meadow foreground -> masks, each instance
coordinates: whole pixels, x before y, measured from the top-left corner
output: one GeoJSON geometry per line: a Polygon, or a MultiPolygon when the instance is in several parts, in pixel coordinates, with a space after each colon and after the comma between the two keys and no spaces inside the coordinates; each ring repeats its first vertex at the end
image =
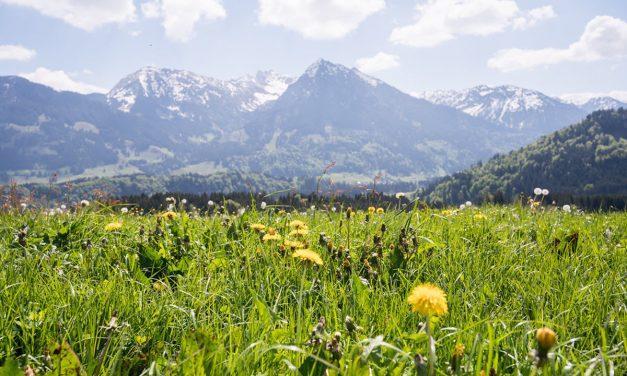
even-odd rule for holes
{"type": "Polygon", "coordinates": [[[563,374],[620,374],[627,369],[626,213],[599,214],[568,212],[552,207],[493,206],[455,210],[415,210],[408,212],[379,208],[355,212],[340,207],[334,212],[318,210],[291,213],[269,207],[230,215],[180,210],[147,214],[94,204],[54,215],[29,210],[0,214],[0,359],[4,372],[39,374],[62,371],[68,374],[258,374],[349,375],[388,374],[563,374]]]}

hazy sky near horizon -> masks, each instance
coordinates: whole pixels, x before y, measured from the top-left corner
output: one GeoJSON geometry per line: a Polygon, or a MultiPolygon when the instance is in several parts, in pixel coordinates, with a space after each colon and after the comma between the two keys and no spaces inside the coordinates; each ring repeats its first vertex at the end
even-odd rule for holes
{"type": "Polygon", "coordinates": [[[123,77],[146,65],[182,69],[221,79],[233,78],[261,70],[271,69],[296,77],[318,58],[356,67],[407,92],[441,89],[460,89],[482,84],[492,85],[509,84],[540,90],[548,94],[622,92],[615,95],[627,101],[627,0],[245,0],[0,0],[0,75],[21,75],[57,88],[85,92],[109,90],[123,77]]]}

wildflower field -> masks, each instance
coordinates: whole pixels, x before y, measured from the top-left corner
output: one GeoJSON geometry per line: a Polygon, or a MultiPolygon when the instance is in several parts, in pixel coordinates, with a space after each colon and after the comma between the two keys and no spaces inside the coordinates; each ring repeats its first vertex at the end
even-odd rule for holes
{"type": "Polygon", "coordinates": [[[146,214],[93,203],[52,214],[26,209],[0,213],[0,374],[214,374],[375,375],[450,374],[625,374],[627,370],[627,253],[627,213],[585,213],[551,207],[502,206],[466,207],[462,210],[416,209],[403,211],[387,208],[353,211],[339,205],[336,211],[316,210],[293,212],[288,208],[254,205],[238,213],[201,212],[174,207],[172,211],[146,214]]]}

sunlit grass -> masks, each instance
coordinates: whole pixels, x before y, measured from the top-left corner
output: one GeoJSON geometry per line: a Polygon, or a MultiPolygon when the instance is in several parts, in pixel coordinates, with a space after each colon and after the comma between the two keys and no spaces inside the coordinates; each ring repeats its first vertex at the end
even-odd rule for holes
{"type": "Polygon", "coordinates": [[[336,373],[343,374],[403,374],[428,364],[429,342],[425,330],[425,317],[413,312],[406,300],[414,285],[430,283],[444,290],[449,312],[430,321],[436,349],[438,373],[449,373],[456,348],[455,368],[463,374],[537,372],[531,352],[536,349],[536,329],[548,326],[558,338],[542,371],[609,373],[627,369],[625,324],[627,316],[627,258],[625,250],[627,215],[623,213],[602,214],[568,213],[556,209],[536,210],[516,206],[469,208],[459,211],[368,211],[347,215],[346,211],[279,214],[269,208],[263,211],[248,210],[241,216],[207,215],[181,212],[142,216],[92,204],[72,214],[45,215],[33,212],[0,214],[0,364],[43,371],[73,364],[87,374],[187,373],[242,374],[336,373]],[[319,261],[311,254],[292,257],[300,246],[322,257],[319,261]]]}

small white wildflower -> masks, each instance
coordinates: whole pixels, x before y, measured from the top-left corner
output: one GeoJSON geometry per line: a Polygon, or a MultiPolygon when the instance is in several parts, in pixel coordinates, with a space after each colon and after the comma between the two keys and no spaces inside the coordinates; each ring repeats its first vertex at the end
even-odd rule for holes
{"type": "Polygon", "coordinates": [[[466,207],[470,207],[472,206],[472,202],[470,201],[466,201],[465,205],[466,207]]]}
{"type": "Polygon", "coordinates": [[[260,206],[261,210],[265,210],[267,206],[266,202],[261,202],[260,206]]]}
{"type": "Polygon", "coordinates": [[[535,195],[541,195],[543,190],[540,188],[535,188],[534,191],[533,191],[535,195]]]}
{"type": "Polygon", "coordinates": [[[542,192],[541,192],[543,196],[545,196],[549,195],[549,190],[547,189],[542,189],[542,192]]]}
{"type": "Polygon", "coordinates": [[[89,206],[90,204],[91,203],[87,200],[81,200],[80,202],[80,206],[85,207],[89,206]]]}
{"type": "Polygon", "coordinates": [[[128,212],[128,208],[127,207],[123,207],[122,209],[121,207],[121,213],[126,213],[128,212]]]}
{"type": "Polygon", "coordinates": [[[570,213],[571,211],[571,206],[566,204],[567,205],[563,205],[562,210],[565,212],[570,213]]]}

